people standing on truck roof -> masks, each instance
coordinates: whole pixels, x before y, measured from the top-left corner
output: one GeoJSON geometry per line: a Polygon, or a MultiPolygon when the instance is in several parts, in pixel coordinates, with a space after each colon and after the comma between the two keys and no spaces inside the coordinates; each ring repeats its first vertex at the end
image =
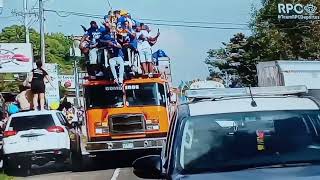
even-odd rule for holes
{"type": "Polygon", "coordinates": [[[117,20],[116,24],[117,28],[120,28],[121,26],[127,19],[125,15],[128,14],[126,11],[122,10],[116,10],[115,12],[115,16],[117,20]]]}
{"type": "Polygon", "coordinates": [[[91,21],[90,23],[90,27],[85,35],[86,36],[88,36],[89,42],[89,57],[88,72],[90,75],[99,76],[103,76],[103,74],[100,66],[98,63],[97,52],[98,52],[97,48],[98,48],[101,46],[100,41],[99,41],[102,35],[108,31],[108,28],[104,27],[99,27],[97,23],[95,21],[91,21]]]}
{"type": "Polygon", "coordinates": [[[159,30],[157,34],[155,37],[151,37],[147,30],[144,30],[144,27],[145,28],[143,23],[141,23],[136,29],[136,34],[138,41],[138,50],[140,58],[140,61],[142,65],[142,69],[144,74],[146,74],[151,75],[153,72],[154,66],[153,68],[152,57],[152,51],[149,41],[153,41],[157,40],[160,34],[159,30]]]}
{"type": "Polygon", "coordinates": [[[129,57],[128,50],[131,49],[132,51],[136,51],[136,47],[134,47],[135,33],[132,29],[131,27],[130,29],[129,22],[127,21],[125,21],[123,25],[118,29],[118,33],[117,38],[118,36],[118,41],[122,47],[122,50],[124,55],[124,59],[125,61],[129,61],[129,57]]]}
{"type": "Polygon", "coordinates": [[[90,23],[90,27],[87,31],[86,35],[90,36],[89,37],[90,43],[90,48],[94,48],[97,47],[99,38],[100,38],[101,34],[101,30],[98,25],[95,21],[91,21],[90,23]]]}
{"type": "Polygon", "coordinates": [[[117,29],[113,28],[111,29],[111,33],[104,36],[101,41],[104,42],[102,43],[108,47],[109,60],[109,64],[111,69],[112,74],[114,78],[115,83],[121,85],[123,84],[124,74],[124,63],[123,56],[122,47],[117,40],[116,33],[115,35],[116,30],[117,29]],[[117,74],[116,68],[117,64],[119,67],[119,77],[117,74]]]}
{"type": "Polygon", "coordinates": [[[106,34],[109,34],[110,32],[110,30],[112,27],[110,20],[110,16],[106,15],[105,17],[104,15],[104,22],[102,23],[103,25],[102,29],[103,31],[102,36],[106,34]]]}
{"type": "Polygon", "coordinates": [[[52,84],[51,79],[48,74],[42,67],[42,63],[41,61],[37,61],[36,64],[36,68],[31,71],[32,72],[31,77],[31,91],[33,94],[33,106],[34,110],[38,110],[38,99],[40,102],[40,110],[44,110],[45,104],[45,79],[49,82],[53,89],[54,87],[52,84]]]}

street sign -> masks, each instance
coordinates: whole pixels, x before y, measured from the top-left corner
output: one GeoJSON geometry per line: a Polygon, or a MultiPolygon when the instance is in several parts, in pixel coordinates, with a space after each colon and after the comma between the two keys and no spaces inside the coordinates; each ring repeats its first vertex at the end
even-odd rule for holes
{"type": "Polygon", "coordinates": [[[46,83],[46,92],[45,94],[47,102],[49,106],[53,103],[60,102],[59,85],[58,69],[58,65],[56,64],[52,64],[46,63],[45,65],[45,69],[51,78],[52,79],[52,83],[53,87],[48,83],[46,83]]]}
{"type": "Polygon", "coordinates": [[[75,76],[73,75],[59,75],[59,81],[61,85],[62,86],[63,86],[67,83],[70,83],[70,86],[66,88],[74,89],[75,87],[75,76]]]}
{"type": "Polygon", "coordinates": [[[0,43],[0,73],[23,73],[30,72],[33,68],[33,56],[32,45],[29,43],[0,43]]]}

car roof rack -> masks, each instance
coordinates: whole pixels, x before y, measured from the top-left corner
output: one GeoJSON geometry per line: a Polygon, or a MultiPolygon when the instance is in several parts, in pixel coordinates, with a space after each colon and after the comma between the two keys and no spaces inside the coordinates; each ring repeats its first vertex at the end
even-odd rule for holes
{"type": "Polygon", "coordinates": [[[204,89],[194,89],[188,90],[185,92],[185,96],[190,99],[217,99],[229,97],[233,97],[250,96],[250,95],[257,96],[269,96],[290,95],[294,95],[305,94],[309,91],[308,90],[306,86],[277,86],[273,87],[254,87],[248,88],[250,87],[240,88],[226,88],[204,89]],[[251,88],[251,92],[250,94],[250,90],[251,88]]]}

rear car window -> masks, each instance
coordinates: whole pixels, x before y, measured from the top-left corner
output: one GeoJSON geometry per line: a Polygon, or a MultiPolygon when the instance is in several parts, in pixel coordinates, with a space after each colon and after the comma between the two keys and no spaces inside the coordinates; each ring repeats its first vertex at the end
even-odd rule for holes
{"type": "Polygon", "coordinates": [[[20,131],[34,129],[46,129],[51,126],[55,126],[54,121],[52,117],[53,116],[48,114],[46,115],[41,115],[27,116],[17,117],[13,117],[10,124],[9,129],[10,130],[20,131]]]}

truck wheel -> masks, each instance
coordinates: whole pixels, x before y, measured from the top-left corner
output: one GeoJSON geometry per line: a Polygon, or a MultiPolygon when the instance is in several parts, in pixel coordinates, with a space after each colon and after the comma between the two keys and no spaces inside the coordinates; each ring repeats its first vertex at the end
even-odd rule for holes
{"type": "Polygon", "coordinates": [[[76,142],[77,143],[75,143],[73,148],[71,148],[70,157],[71,163],[71,167],[72,171],[79,172],[77,171],[82,171],[83,169],[83,159],[81,150],[80,141],[80,137],[77,137],[76,142]]]}
{"type": "Polygon", "coordinates": [[[72,171],[77,172],[83,171],[84,167],[83,169],[83,159],[82,155],[77,152],[73,151],[70,155],[71,156],[70,160],[71,158],[71,167],[72,171]]]}

